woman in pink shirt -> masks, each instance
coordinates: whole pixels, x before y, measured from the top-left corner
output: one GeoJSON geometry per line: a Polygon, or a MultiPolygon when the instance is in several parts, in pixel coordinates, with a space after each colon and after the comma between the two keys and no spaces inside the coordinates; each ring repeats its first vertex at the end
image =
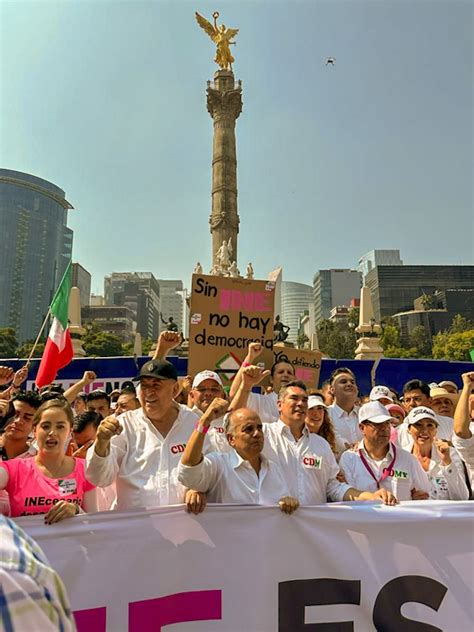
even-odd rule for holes
{"type": "Polygon", "coordinates": [[[71,436],[73,420],[72,410],[66,401],[56,399],[47,401],[37,410],[33,420],[33,426],[38,449],[37,455],[29,459],[14,459],[2,462],[0,466],[0,490],[5,489],[10,496],[11,517],[40,514],[46,514],[45,519],[46,524],[52,524],[80,513],[97,511],[95,487],[86,480],[84,472],[84,460],[67,456],[64,451],[71,436]]]}

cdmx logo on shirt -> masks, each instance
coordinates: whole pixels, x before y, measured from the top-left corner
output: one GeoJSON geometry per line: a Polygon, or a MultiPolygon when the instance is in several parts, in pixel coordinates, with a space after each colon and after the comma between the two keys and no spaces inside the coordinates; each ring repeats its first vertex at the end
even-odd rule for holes
{"type": "Polygon", "coordinates": [[[184,443],[182,444],[176,444],[171,446],[170,449],[171,453],[174,455],[178,454],[183,453],[186,447],[186,444],[184,443]]]}
{"type": "Polygon", "coordinates": [[[315,455],[310,455],[303,457],[303,466],[307,468],[310,468],[321,469],[322,458],[315,455]]]}

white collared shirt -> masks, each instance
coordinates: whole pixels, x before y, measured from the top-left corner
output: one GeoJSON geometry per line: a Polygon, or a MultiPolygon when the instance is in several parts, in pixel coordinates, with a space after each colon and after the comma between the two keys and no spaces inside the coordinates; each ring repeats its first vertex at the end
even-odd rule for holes
{"type": "MultiPolygon", "coordinates": [[[[227,436],[225,432],[224,421],[224,415],[214,420],[208,430],[207,436],[209,443],[209,451],[228,452],[232,451],[233,449],[227,441],[227,436]]],[[[195,405],[190,409],[200,417],[203,415],[203,412],[195,405]]]]}
{"type": "MultiPolygon", "coordinates": [[[[450,448],[451,464],[447,466],[443,465],[439,454],[434,444],[432,444],[431,457],[428,471],[424,470],[431,484],[430,498],[434,500],[469,500],[469,491],[466,482],[462,461],[454,448],[450,448]]],[[[413,454],[413,439],[411,439],[411,443],[404,449],[413,454]]]]}
{"type": "MultiPolygon", "coordinates": [[[[454,422],[453,418],[436,414],[438,422],[437,435],[439,439],[451,442],[453,435],[453,428],[454,422]]],[[[411,445],[412,440],[408,425],[405,418],[404,422],[397,427],[399,445],[404,448],[411,445]]]]}
{"type": "MultiPolygon", "coordinates": [[[[117,499],[115,508],[119,510],[138,507],[150,507],[159,505],[178,504],[183,502],[185,489],[178,481],[177,476],[178,465],[186,444],[199,417],[185,406],[179,406],[179,414],[168,434],[164,438],[146,416],[142,408],[119,415],[118,419],[123,428],[122,433],[111,438],[109,455],[102,457],[96,454],[93,446],[88,450],[86,458],[86,478],[99,487],[106,487],[116,482],[117,499]]],[[[208,443],[206,439],[204,452],[208,450],[208,443]]]]}
{"type": "Polygon", "coordinates": [[[300,439],[296,441],[289,427],[279,418],[275,423],[263,425],[265,440],[263,453],[269,460],[278,464],[288,486],[290,495],[297,498],[302,505],[322,504],[327,502],[328,497],[334,501],[342,501],[345,493],[351,486],[339,482],[336,478],[339,468],[330,446],[326,440],[316,434],[309,433],[306,427],[303,428],[303,433],[300,439]]]}
{"type": "MultiPolygon", "coordinates": [[[[426,474],[417,459],[411,454],[400,448],[396,448],[396,457],[393,467],[393,475],[387,477],[380,483],[380,487],[392,492],[399,501],[411,500],[411,491],[414,487],[416,490],[431,493],[431,485],[426,474]]],[[[347,482],[352,486],[360,490],[375,492],[378,488],[377,483],[366,468],[359,451],[362,451],[373,473],[378,480],[382,477],[384,469],[391,464],[394,456],[392,444],[390,444],[386,457],[380,461],[376,461],[369,456],[364,447],[364,442],[360,441],[357,451],[348,450],[342,454],[339,464],[345,475],[347,482]]]]}
{"type": "Polygon", "coordinates": [[[257,412],[262,423],[271,423],[277,421],[279,417],[279,412],[277,404],[278,396],[273,390],[272,392],[265,394],[260,394],[252,392],[249,393],[247,401],[247,407],[257,412]]]}
{"type": "Polygon", "coordinates": [[[338,435],[345,441],[351,445],[361,440],[362,434],[359,428],[358,409],[356,406],[349,414],[334,402],[327,408],[336,433],[338,435]]]}
{"type": "Polygon", "coordinates": [[[277,464],[269,462],[265,457],[261,456],[261,467],[258,475],[248,461],[244,460],[233,448],[232,451],[225,453],[209,453],[197,466],[187,466],[180,463],[178,471],[178,480],[186,487],[207,493],[208,501],[220,503],[257,504],[264,505],[275,505],[284,496],[289,495],[285,482],[277,464]]]}
{"type": "Polygon", "coordinates": [[[467,438],[462,438],[454,433],[453,434],[452,442],[454,447],[467,468],[470,478],[471,488],[474,493],[474,422],[470,422],[470,427],[471,437],[467,438]]]}

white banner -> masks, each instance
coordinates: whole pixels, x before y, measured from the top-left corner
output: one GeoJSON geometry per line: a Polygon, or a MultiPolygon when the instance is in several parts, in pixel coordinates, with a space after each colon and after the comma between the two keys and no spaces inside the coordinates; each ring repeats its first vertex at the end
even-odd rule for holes
{"type": "Polygon", "coordinates": [[[81,516],[47,527],[40,517],[24,518],[18,521],[40,545],[66,584],[80,632],[158,632],[162,630],[194,632],[365,632],[373,630],[398,632],[471,631],[474,618],[474,572],[472,502],[409,502],[395,508],[371,504],[348,503],[301,508],[291,517],[271,507],[211,506],[199,517],[186,514],[182,506],[123,513],[108,512],[81,516]]]}

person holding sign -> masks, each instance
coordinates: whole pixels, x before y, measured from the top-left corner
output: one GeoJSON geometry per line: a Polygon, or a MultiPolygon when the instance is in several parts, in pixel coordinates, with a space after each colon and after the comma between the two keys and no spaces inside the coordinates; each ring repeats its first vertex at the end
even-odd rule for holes
{"type": "Polygon", "coordinates": [[[180,458],[199,418],[195,413],[185,406],[177,404],[174,400],[179,388],[177,371],[171,363],[165,360],[150,360],[144,364],[136,378],[140,384],[140,400],[142,408],[126,412],[118,417],[110,416],[103,420],[98,429],[94,445],[89,450],[86,457],[86,476],[99,487],[106,487],[116,482],[117,501],[114,508],[120,510],[138,507],[149,507],[182,503],[187,491],[177,480],[177,470],[180,458]]]}
{"type": "Polygon", "coordinates": [[[203,457],[202,450],[205,435],[208,431],[213,420],[222,416],[229,406],[225,400],[216,397],[201,418],[189,440],[179,466],[178,477],[183,485],[206,493],[210,502],[247,504],[278,505],[284,513],[291,513],[299,507],[298,499],[289,496],[282,474],[275,463],[271,463],[261,454],[264,443],[263,425],[257,413],[245,408],[229,413],[226,418],[226,435],[232,451],[224,453],[213,452],[203,457]]]}
{"type": "Polygon", "coordinates": [[[72,517],[80,513],[97,511],[96,494],[94,487],[86,478],[84,472],[84,463],[82,459],[70,457],[65,454],[66,446],[71,437],[73,422],[73,415],[69,404],[63,400],[53,399],[46,402],[38,408],[32,421],[39,454],[31,458],[6,460],[0,464],[0,489],[5,489],[9,493],[12,517],[41,514],[45,514],[45,524],[51,524],[72,517]]]}
{"type": "Polygon", "coordinates": [[[360,428],[363,438],[358,445],[357,450],[344,452],[339,463],[348,483],[374,492],[384,490],[390,492],[402,501],[428,499],[431,490],[431,486],[426,474],[415,457],[406,451],[390,442],[391,426],[391,416],[387,409],[376,400],[363,405],[359,411],[360,428]]]}
{"type": "Polygon", "coordinates": [[[263,380],[267,375],[271,375],[271,391],[265,395],[254,393],[241,387],[243,373],[246,367],[255,365],[257,359],[260,355],[263,349],[262,344],[253,342],[248,345],[248,352],[232,383],[230,391],[230,398],[233,403],[233,409],[247,406],[257,412],[262,422],[269,423],[276,421],[279,415],[277,403],[279,389],[294,379],[295,375],[294,369],[292,365],[285,361],[278,362],[274,364],[269,372],[262,373],[260,380],[263,380]]]}

